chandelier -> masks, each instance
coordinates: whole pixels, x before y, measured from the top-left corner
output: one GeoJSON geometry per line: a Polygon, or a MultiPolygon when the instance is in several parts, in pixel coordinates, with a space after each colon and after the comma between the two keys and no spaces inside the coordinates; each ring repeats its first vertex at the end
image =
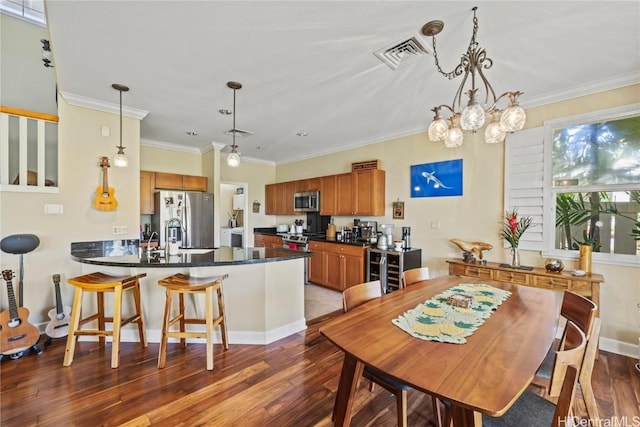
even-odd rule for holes
{"type": "Polygon", "coordinates": [[[237,151],[237,146],[235,141],[238,130],[236,127],[236,91],[242,88],[242,84],[238,82],[232,81],[228,81],[227,86],[233,90],[233,113],[232,111],[233,119],[233,127],[231,130],[233,140],[231,148],[231,152],[227,155],[227,165],[231,167],[238,167],[240,164],[240,155],[237,151]]]}
{"type": "Polygon", "coordinates": [[[431,109],[435,114],[434,118],[428,129],[429,140],[436,142],[443,141],[446,147],[453,148],[461,146],[464,138],[463,131],[470,131],[475,132],[489,122],[485,130],[485,142],[490,143],[498,143],[503,141],[507,132],[513,132],[523,129],[526,119],[526,115],[524,109],[518,105],[517,98],[523,93],[518,91],[512,92],[506,92],[497,97],[483,70],[491,68],[493,64],[492,59],[487,56],[485,49],[480,47],[476,40],[478,25],[476,14],[477,7],[473,7],[473,32],[467,51],[462,56],[459,64],[451,72],[444,72],[440,66],[436,48],[436,35],[440,33],[444,27],[444,22],[437,20],[427,22],[422,28],[422,32],[425,36],[432,37],[433,54],[438,72],[450,80],[462,76],[462,80],[451,105],[440,105],[431,109]],[[498,102],[507,98],[508,104],[504,110],[498,109],[498,102]],[[468,101],[465,107],[463,104],[463,94],[467,96],[468,101]],[[444,117],[448,117],[448,124],[444,117]]]}

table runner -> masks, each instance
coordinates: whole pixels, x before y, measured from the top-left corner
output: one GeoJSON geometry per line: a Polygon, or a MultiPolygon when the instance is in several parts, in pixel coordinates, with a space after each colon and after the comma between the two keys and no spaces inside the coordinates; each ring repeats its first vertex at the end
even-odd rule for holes
{"type": "Polygon", "coordinates": [[[466,343],[466,338],[474,333],[501,303],[502,304],[512,293],[486,284],[467,284],[463,283],[448,289],[392,320],[394,324],[414,337],[425,340],[461,344],[466,343]],[[473,297],[473,302],[469,308],[457,307],[447,303],[447,298],[456,294],[460,294],[473,297]]]}

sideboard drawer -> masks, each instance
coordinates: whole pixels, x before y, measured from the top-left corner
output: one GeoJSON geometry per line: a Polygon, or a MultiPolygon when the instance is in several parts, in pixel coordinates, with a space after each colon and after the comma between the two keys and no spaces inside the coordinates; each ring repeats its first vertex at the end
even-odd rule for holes
{"type": "Polygon", "coordinates": [[[472,266],[465,266],[465,270],[463,274],[464,275],[470,277],[476,277],[480,278],[491,279],[492,277],[492,272],[490,269],[472,266]]]}
{"type": "Polygon", "coordinates": [[[572,279],[571,284],[569,289],[578,293],[581,293],[590,295],[592,291],[592,283],[589,281],[572,279]]]}
{"type": "Polygon", "coordinates": [[[560,277],[556,278],[545,276],[533,276],[534,283],[532,284],[537,287],[547,288],[554,289],[569,289],[571,281],[567,279],[560,277]]]}
{"type": "Polygon", "coordinates": [[[503,282],[528,285],[529,283],[529,275],[530,274],[516,271],[510,272],[512,271],[494,270],[494,279],[503,282]]]}

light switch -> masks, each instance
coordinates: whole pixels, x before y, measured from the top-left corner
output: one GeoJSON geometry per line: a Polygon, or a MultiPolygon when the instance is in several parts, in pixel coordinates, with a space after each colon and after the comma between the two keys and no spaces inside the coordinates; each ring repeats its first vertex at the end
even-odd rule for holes
{"type": "Polygon", "coordinates": [[[45,204],[44,207],[44,214],[49,215],[62,215],[63,213],[63,205],[59,204],[45,204]]]}
{"type": "Polygon", "coordinates": [[[101,136],[106,137],[110,136],[110,128],[107,126],[102,126],[101,129],[101,136]]]}

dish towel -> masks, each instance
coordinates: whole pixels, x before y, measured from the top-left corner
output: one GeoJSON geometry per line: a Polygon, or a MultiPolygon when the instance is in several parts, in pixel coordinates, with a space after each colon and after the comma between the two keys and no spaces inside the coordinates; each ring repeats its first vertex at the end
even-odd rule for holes
{"type": "Polygon", "coordinates": [[[439,294],[392,320],[392,323],[414,337],[425,340],[459,344],[466,344],[466,337],[472,335],[497,308],[501,304],[510,296],[511,292],[496,288],[486,284],[459,284],[439,294]],[[465,308],[452,305],[447,302],[448,298],[457,294],[473,298],[470,307],[465,308]]]}

